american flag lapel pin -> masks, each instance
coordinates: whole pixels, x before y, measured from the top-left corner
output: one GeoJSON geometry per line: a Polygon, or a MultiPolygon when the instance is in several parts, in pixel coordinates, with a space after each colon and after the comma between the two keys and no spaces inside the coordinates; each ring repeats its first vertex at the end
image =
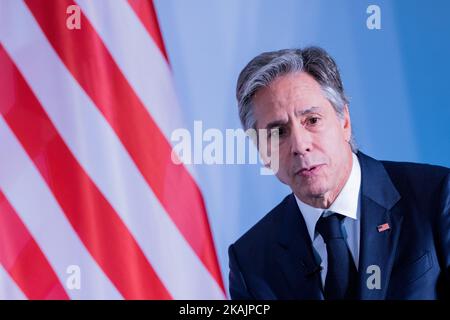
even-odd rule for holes
{"type": "Polygon", "coordinates": [[[385,224],[378,225],[377,228],[378,232],[383,232],[390,229],[389,223],[383,223],[385,224]]]}

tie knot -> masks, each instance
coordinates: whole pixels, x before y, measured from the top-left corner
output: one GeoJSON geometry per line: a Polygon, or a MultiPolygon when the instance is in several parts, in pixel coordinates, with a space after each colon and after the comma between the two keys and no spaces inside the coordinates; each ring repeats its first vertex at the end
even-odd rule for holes
{"type": "Polygon", "coordinates": [[[330,240],[335,239],[344,239],[341,228],[340,221],[342,217],[336,213],[334,213],[326,217],[321,217],[317,223],[316,228],[317,232],[323,237],[325,244],[330,240]]]}

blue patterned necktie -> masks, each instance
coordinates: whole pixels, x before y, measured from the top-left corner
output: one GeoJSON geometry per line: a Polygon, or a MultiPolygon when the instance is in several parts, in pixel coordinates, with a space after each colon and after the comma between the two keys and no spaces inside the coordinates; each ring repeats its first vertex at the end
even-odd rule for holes
{"type": "Polygon", "coordinates": [[[326,245],[328,261],[327,272],[325,281],[324,292],[325,299],[329,300],[348,299],[354,299],[356,287],[357,271],[350,252],[348,248],[342,232],[340,220],[345,216],[334,213],[328,216],[320,218],[316,226],[316,230],[323,238],[326,245]]]}

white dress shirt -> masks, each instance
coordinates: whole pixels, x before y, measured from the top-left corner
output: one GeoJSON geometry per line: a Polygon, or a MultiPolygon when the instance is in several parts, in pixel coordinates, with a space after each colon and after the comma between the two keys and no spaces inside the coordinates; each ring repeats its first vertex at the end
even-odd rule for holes
{"type": "Polygon", "coordinates": [[[342,220],[342,230],[356,267],[358,270],[360,235],[360,198],[361,176],[361,171],[358,159],[356,155],[352,152],[352,167],[350,175],[343,188],[335,200],[328,209],[316,208],[304,203],[296,196],[295,197],[300,210],[306,223],[309,235],[312,241],[313,249],[317,263],[322,267],[321,274],[322,284],[324,287],[327,270],[327,255],[326,246],[321,235],[315,231],[316,224],[324,211],[325,216],[332,214],[333,211],[346,217],[342,220]]]}

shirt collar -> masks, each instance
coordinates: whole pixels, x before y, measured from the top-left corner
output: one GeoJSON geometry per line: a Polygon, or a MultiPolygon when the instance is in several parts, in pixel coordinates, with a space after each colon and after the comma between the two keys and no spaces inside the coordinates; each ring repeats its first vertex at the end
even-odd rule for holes
{"type": "MultiPolygon", "coordinates": [[[[332,211],[353,219],[357,220],[357,213],[359,194],[361,183],[361,171],[358,159],[356,155],[352,152],[352,167],[350,175],[347,181],[336,199],[326,211],[332,211]]],[[[315,237],[315,227],[317,222],[325,209],[313,207],[303,202],[296,196],[295,197],[296,201],[306,223],[309,235],[313,241],[315,237]]]]}

